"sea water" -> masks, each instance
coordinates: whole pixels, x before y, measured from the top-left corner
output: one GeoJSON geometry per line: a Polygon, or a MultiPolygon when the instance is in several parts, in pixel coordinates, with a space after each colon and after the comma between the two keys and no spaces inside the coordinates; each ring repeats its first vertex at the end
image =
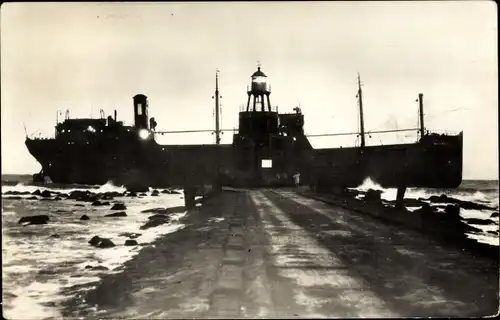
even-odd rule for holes
{"type": "MultiPolygon", "coordinates": [[[[97,283],[103,275],[119,272],[125,262],[137,255],[141,248],[161,236],[181,229],[185,226],[178,221],[186,212],[171,215],[169,223],[145,230],[140,230],[140,226],[144,225],[151,213],[141,213],[144,209],[175,207],[185,204],[181,194],[162,194],[151,197],[151,190],[143,197],[117,197],[110,203],[121,202],[126,205],[126,217],[103,217],[111,212],[110,206],[94,206],[90,203],[72,200],[47,201],[23,199],[33,195],[21,195],[21,200],[9,199],[10,195],[4,195],[9,191],[27,192],[50,190],[68,194],[75,190],[89,190],[89,188],[53,189],[19,184],[14,186],[2,186],[2,258],[3,314],[6,319],[36,319],[59,318],[58,305],[71,297],[67,296],[68,288],[80,286],[86,290],[91,289],[93,283],[97,283]],[[50,220],[48,224],[23,226],[17,223],[22,216],[49,214],[50,220]],[[95,235],[112,240],[116,246],[112,248],[102,249],[91,246],[88,242],[95,235]],[[135,239],[140,246],[125,246],[124,242],[129,238],[123,233],[137,233],[142,234],[135,239]],[[86,266],[102,266],[109,270],[99,270],[85,269],[86,266]],[[80,217],[85,214],[91,219],[81,222],[80,217]]],[[[116,191],[122,193],[125,188],[107,184],[90,190],[97,193],[116,191]]]]}

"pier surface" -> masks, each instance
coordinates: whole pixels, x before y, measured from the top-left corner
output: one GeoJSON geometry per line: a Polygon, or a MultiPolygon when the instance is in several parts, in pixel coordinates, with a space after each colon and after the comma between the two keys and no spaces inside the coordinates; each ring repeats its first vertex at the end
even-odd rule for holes
{"type": "MultiPolygon", "coordinates": [[[[475,257],[456,248],[447,246],[417,232],[387,225],[368,216],[299,195],[291,190],[249,190],[245,191],[224,191],[221,195],[207,200],[198,211],[189,213],[183,230],[159,239],[152,248],[143,248],[140,254],[126,264],[124,272],[105,277],[98,287],[87,294],[86,303],[97,306],[102,317],[137,319],[184,318],[299,318],[322,317],[334,318],[359,317],[465,317],[493,315],[497,313],[499,285],[498,262],[475,257]]],[[[67,313],[74,315],[76,311],[69,308],[67,313]]]]}

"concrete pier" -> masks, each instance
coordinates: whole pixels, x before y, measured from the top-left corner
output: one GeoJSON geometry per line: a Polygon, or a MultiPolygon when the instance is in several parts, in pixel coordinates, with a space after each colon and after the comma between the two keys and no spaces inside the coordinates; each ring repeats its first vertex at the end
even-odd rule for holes
{"type": "MultiPolygon", "coordinates": [[[[154,247],[143,249],[139,255],[127,263],[122,273],[110,275],[84,297],[88,306],[96,306],[99,317],[138,319],[193,318],[307,318],[315,317],[339,318],[354,317],[470,317],[494,315],[498,310],[498,294],[499,290],[498,261],[472,257],[467,253],[416,232],[385,224],[368,216],[284,190],[244,190],[224,192],[203,202],[203,206],[190,211],[185,221],[186,227],[155,242],[154,247]]],[[[75,304],[68,306],[66,316],[94,316],[96,311],[75,304]]]]}

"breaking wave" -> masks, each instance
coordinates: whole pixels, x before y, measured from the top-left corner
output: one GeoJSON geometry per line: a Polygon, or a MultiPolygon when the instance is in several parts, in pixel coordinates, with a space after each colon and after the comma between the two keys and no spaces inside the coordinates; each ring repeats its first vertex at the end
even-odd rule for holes
{"type": "Polygon", "coordinates": [[[64,186],[51,186],[41,186],[26,184],[20,182],[13,186],[2,186],[2,193],[9,192],[29,192],[31,193],[37,190],[43,191],[45,190],[52,191],[56,191],[62,193],[68,194],[74,191],[90,191],[99,193],[110,192],[118,192],[122,193],[126,191],[126,188],[123,186],[115,186],[112,182],[108,182],[104,185],[90,186],[76,186],[72,187],[64,186]]]}
{"type": "MultiPolygon", "coordinates": [[[[480,190],[469,187],[465,188],[459,188],[455,189],[442,189],[420,188],[408,188],[405,194],[405,198],[417,199],[422,198],[428,198],[432,196],[438,196],[445,194],[459,200],[466,201],[477,202],[494,207],[498,207],[498,188],[490,187],[482,188],[480,190]]],[[[364,180],[362,184],[355,188],[351,188],[351,189],[365,192],[370,189],[382,191],[381,198],[387,201],[392,201],[396,200],[397,192],[397,188],[385,188],[369,177],[364,180]]]]}

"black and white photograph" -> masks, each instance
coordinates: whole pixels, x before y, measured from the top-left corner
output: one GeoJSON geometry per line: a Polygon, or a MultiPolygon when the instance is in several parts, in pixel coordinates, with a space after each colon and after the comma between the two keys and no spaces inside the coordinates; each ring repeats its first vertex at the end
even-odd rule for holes
{"type": "Polygon", "coordinates": [[[364,1],[4,2],[0,8],[0,56],[2,252],[2,316],[10,320],[87,319],[158,319],[439,318],[490,317],[499,315],[499,276],[498,7],[494,1],[364,1]]]}

